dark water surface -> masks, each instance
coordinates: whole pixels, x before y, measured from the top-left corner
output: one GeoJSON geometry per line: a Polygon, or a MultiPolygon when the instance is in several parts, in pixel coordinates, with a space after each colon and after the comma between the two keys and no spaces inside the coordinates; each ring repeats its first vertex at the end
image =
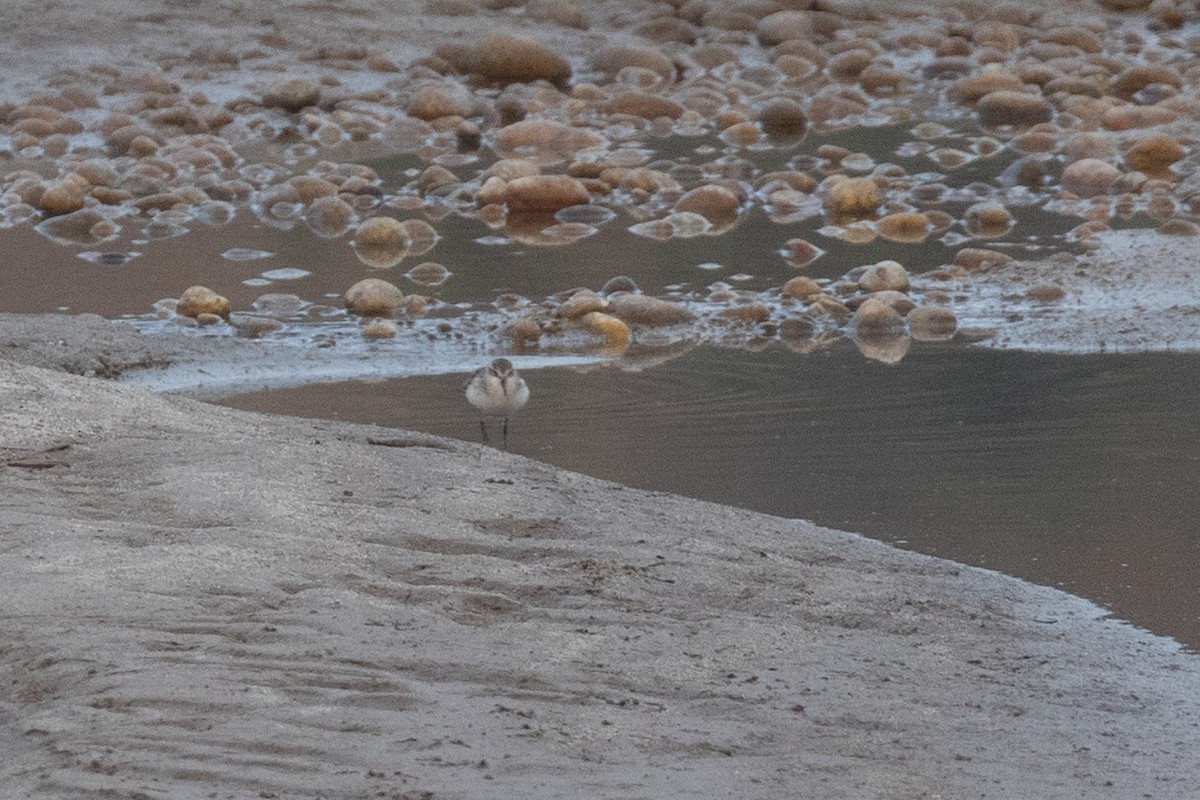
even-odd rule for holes
{"type": "MultiPolygon", "coordinates": [[[[1175,354],[1057,356],[921,344],[896,366],[864,360],[849,341],[805,357],[780,349],[759,353],[703,348],[644,372],[545,370],[527,372],[533,399],[512,425],[511,450],[566,468],[640,487],[668,491],[855,531],[909,548],[1064,588],[1105,605],[1117,616],[1200,649],[1200,357],[1175,354]]],[[[395,425],[463,439],[478,439],[477,417],[461,397],[463,375],[371,383],[328,384],[242,396],[226,402],[240,408],[395,425]]]]}

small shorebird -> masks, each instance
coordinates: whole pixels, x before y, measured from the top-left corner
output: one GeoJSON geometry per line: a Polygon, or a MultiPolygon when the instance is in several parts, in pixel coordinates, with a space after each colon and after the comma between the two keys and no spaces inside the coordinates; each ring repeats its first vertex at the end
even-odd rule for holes
{"type": "Polygon", "coordinates": [[[529,397],[529,389],[525,381],[514,368],[509,359],[497,358],[489,365],[477,370],[465,386],[465,398],[481,413],[480,424],[483,442],[488,443],[486,418],[503,417],[503,447],[507,450],[508,422],[510,415],[524,407],[529,397]]]}

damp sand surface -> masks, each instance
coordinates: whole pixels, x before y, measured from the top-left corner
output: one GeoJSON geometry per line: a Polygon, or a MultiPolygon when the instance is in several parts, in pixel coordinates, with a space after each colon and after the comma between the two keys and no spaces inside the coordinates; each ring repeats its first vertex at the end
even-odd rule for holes
{"type": "MultiPolygon", "coordinates": [[[[497,791],[550,799],[584,791],[598,796],[901,797],[972,796],[1072,798],[1187,795],[1196,782],[1194,700],[1200,687],[1200,666],[1174,642],[1111,619],[1101,607],[1060,591],[806,523],[590,478],[490,448],[394,428],[253,414],[7,360],[0,362],[0,493],[5,627],[0,674],[10,688],[0,731],[4,784],[15,796],[61,800],[89,792],[181,798],[269,793],[292,797],[493,797],[497,791]]],[[[96,359],[99,322],[59,320],[55,367],[96,359]]],[[[123,358],[110,340],[99,347],[114,364],[123,358]]]]}
{"type": "MultiPolygon", "coordinates": [[[[530,371],[533,399],[511,423],[511,450],[572,470],[647,489],[667,491],[859,532],[923,552],[997,570],[1083,595],[1110,608],[1115,615],[1200,649],[1200,608],[1192,588],[1200,569],[1195,543],[1200,462],[1195,387],[1200,385],[1200,356],[1183,354],[1063,355],[984,350],[951,344],[915,348],[899,366],[870,362],[848,341],[811,356],[778,349],[755,353],[701,347],[646,371],[624,371],[613,366],[530,371]]],[[[463,439],[479,439],[476,418],[460,396],[464,375],[332,384],[248,394],[222,401],[237,408],[392,425],[463,439]]]]}

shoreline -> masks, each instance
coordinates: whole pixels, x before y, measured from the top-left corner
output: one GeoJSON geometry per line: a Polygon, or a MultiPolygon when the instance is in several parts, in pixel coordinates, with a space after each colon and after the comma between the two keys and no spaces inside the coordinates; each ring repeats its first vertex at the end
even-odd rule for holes
{"type": "MultiPolygon", "coordinates": [[[[63,461],[61,467],[3,469],[4,601],[12,616],[0,671],[17,689],[7,707],[5,782],[34,798],[69,798],[86,789],[185,797],[254,790],[296,797],[368,797],[381,790],[479,798],[506,789],[556,798],[582,787],[609,796],[676,796],[692,787],[757,797],[970,796],[987,786],[998,797],[1181,796],[1200,776],[1192,758],[1200,733],[1189,721],[1200,679],[1200,661],[1173,642],[1107,618],[1097,605],[1065,593],[812,525],[595,480],[470,444],[375,427],[238,412],[180,397],[5,361],[0,374],[0,442],[32,450],[69,440],[67,450],[30,458],[63,461]]],[[[103,340],[101,322],[59,319],[48,365],[137,362],[162,354],[103,340]]]]}

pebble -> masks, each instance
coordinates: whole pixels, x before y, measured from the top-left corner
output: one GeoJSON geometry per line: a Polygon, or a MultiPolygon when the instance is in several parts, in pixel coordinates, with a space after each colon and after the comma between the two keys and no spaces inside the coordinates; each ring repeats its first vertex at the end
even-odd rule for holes
{"type": "Polygon", "coordinates": [[[298,77],[286,77],[277,80],[271,84],[263,94],[263,106],[279,108],[290,113],[299,112],[305,108],[317,105],[320,98],[320,89],[319,85],[307,79],[298,77]]]}
{"type": "Polygon", "coordinates": [[[894,291],[903,292],[909,290],[910,282],[908,272],[900,263],[890,260],[885,260],[869,266],[858,279],[858,283],[863,290],[870,292],[894,291]]]}
{"type": "Polygon", "coordinates": [[[351,312],[366,316],[387,315],[393,313],[404,304],[404,294],[397,286],[379,278],[366,278],[354,284],[346,291],[344,298],[346,306],[351,312]]]}
{"type": "Polygon", "coordinates": [[[882,203],[881,191],[873,179],[864,177],[858,178],[843,178],[832,183],[828,188],[824,203],[827,213],[834,219],[873,216],[882,203]]]}
{"type": "Polygon", "coordinates": [[[696,315],[683,305],[670,301],[639,294],[615,293],[608,297],[609,313],[628,323],[649,326],[666,326],[690,322],[696,320],[696,315]]]}
{"type": "Polygon", "coordinates": [[[571,77],[572,71],[569,63],[563,58],[536,41],[506,34],[494,34],[483,37],[473,48],[470,71],[487,80],[501,83],[545,80],[552,83],[562,83],[571,77]]]}
{"type": "Polygon", "coordinates": [[[206,286],[197,285],[186,288],[176,303],[175,310],[179,315],[196,318],[203,314],[213,315],[224,318],[229,316],[231,309],[230,301],[206,286]]]}
{"type": "Polygon", "coordinates": [[[940,306],[919,306],[909,311],[906,318],[908,323],[911,337],[919,341],[945,341],[953,338],[957,328],[957,317],[950,309],[940,306]]]}

